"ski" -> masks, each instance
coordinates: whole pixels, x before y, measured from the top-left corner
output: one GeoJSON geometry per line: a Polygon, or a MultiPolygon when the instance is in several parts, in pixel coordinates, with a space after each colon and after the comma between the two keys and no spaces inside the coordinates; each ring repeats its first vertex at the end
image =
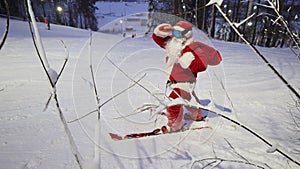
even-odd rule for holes
{"type": "Polygon", "coordinates": [[[136,139],[148,137],[162,135],[172,134],[177,133],[188,131],[194,130],[198,130],[207,128],[208,129],[212,129],[212,127],[211,126],[193,127],[188,129],[184,129],[176,132],[164,132],[165,125],[161,129],[159,128],[152,130],[154,131],[147,132],[133,133],[122,136],[114,133],[109,133],[110,137],[114,140],[116,141],[132,139],[136,139]]]}
{"type": "Polygon", "coordinates": [[[109,133],[109,134],[112,139],[116,141],[119,140],[133,139],[136,138],[142,138],[150,136],[153,136],[161,134],[161,129],[157,128],[157,129],[152,130],[154,131],[148,132],[135,133],[124,135],[126,136],[121,136],[117,134],[111,133],[109,133]]]}

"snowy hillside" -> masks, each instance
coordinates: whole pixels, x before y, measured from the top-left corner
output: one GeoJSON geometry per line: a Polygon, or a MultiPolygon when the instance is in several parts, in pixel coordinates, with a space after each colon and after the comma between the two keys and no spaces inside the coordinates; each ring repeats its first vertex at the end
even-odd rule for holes
{"type": "MultiPolygon", "coordinates": [[[[215,168],[300,168],[296,164],[288,160],[278,153],[268,153],[270,147],[240,127],[216,115],[208,114],[208,121],[201,125],[208,125],[213,128],[139,139],[119,141],[113,141],[107,133],[112,132],[120,135],[141,131],[150,131],[166,123],[165,117],[159,116],[151,117],[151,113],[147,111],[133,115],[134,110],[146,103],[157,104],[157,100],[138,85],[136,85],[101,108],[101,129],[100,133],[101,163],[101,168],[105,169],[114,168],[129,168],[133,169],[150,168],[196,168],[217,166],[215,168]]],[[[53,100],[46,111],[42,111],[52,91],[40,64],[33,45],[27,22],[17,21],[12,21],[8,38],[0,54],[0,159],[1,169],[55,169],[72,169],[79,168],[72,153],[66,136],[53,100]]],[[[300,134],[299,123],[300,113],[294,100],[294,96],[278,78],[256,54],[244,44],[226,42],[207,39],[204,35],[198,32],[196,39],[200,39],[218,49],[224,58],[221,65],[209,68],[207,72],[199,74],[196,91],[202,103],[211,109],[224,114],[240,122],[255,131],[299,162],[300,158],[300,134]]],[[[155,45],[150,37],[124,38],[119,35],[93,33],[92,47],[93,63],[101,103],[134,83],[125,76],[108,61],[104,56],[109,58],[131,77],[137,80],[142,77],[140,83],[161,99],[165,90],[164,51],[155,45]]],[[[53,69],[59,70],[63,63],[65,56],[65,52],[61,40],[66,44],[70,52],[70,59],[57,87],[58,98],[67,121],[71,121],[96,109],[97,106],[91,85],[88,50],[89,31],[54,25],[50,25],[52,30],[46,30],[45,24],[38,24],[49,62],[53,69]]],[[[93,167],[95,135],[95,128],[97,124],[97,114],[95,113],[79,121],[68,123],[79,152],[89,168],[93,167]]],[[[300,62],[290,49],[258,48],[289,82],[293,86],[299,91],[300,85],[300,62]]],[[[4,31],[5,20],[0,18],[0,34],[4,31]]]]}
{"type": "Polygon", "coordinates": [[[96,14],[98,21],[98,27],[100,28],[105,25],[116,19],[120,18],[121,17],[147,11],[148,9],[148,3],[144,2],[108,2],[100,1],[96,3],[96,5],[98,9],[96,12],[96,14]]]}

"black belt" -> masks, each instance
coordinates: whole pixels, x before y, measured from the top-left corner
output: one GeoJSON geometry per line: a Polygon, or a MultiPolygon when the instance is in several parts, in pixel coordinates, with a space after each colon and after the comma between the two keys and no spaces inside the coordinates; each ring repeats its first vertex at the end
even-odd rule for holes
{"type": "Polygon", "coordinates": [[[180,83],[195,83],[195,80],[183,81],[169,80],[168,79],[167,84],[170,85],[180,83]]]}

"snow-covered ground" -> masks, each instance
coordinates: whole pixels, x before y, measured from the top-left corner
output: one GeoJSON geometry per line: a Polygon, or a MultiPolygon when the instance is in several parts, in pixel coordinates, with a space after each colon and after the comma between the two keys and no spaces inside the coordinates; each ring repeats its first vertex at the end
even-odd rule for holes
{"type": "MultiPolygon", "coordinates": [[[[146,103],[158,103],[155,99],[139,86],[135,86],[101,108],[101,130],[100,134],[101,160],[101,168],[200,168],[211,162],[216,161],[216,168],[257,168],[247,162],[266,168],[300,168],[276,152],[272,153],[266,153],[270,147],[243,129],[217,116],[210,114],[206,124],[213,128],[167,135],[132,140],[114,141],[109,138],[108,132],[123,134],[139,131],[149,131],[166,123],[165,117],[156,117],[152,119],[149,111],[126,117],[121,117],[133,113],[135,109],[146,103]]],[[[60,168],[71,169],[79,168],[73,156],[53,100],[47,110],[43,110],[52,90],[47,80],[35,51],[28,27],[28,23],[20,21],[11,20],[11,27],[8,38],[0,53],[0,164],[3,169],[37,168],[46,169],[60,168]]],[[[207,72],[200,73],[196,91],[202,102],[212,109],[225,114],[239,121],[282,149],[296,160],[300,162],[300,135],[299,122],[300,112],[296,108],[293,95],[281,81],[255,53],[244,44],[226,42],[214,40],[209,40],[198,32],[196,39],[200,39],[218,49],[224,58],[221,65],[209,68],[207,72]],[[296,118],[297,124],[292,120],[296,118]],[[222,87],[223,83],[226,91],[222,87]]],[[[104,58],[105,55],[136,80],[145,75],[141,82],[144,86],[159,97],[165,92],[164,53],[149,37],[125,38],[117,35],[94,33],[92,44],[93,65],[100,97],[102,103],[115,94],[133,83],[104,58]]],[[[67,121],[72,120],[96,109],[97,105],[91,87],[91,77],[89,67],[88,45],[89,31],[53,25],[51,30],[46,30],[44,24],[38,24],[49,62],[52,68],[59,70],[65,58],[65,52],[60,40],[64,41],[70,52],[70,59],[57,87],[58,98],[67,121]]],[[[91,164],[94,156],[95,130],[98,115],[92,114],[84,119],[68,124],[80,154],[86,162],[91,164]]],[[[291,84],[299,91],[300,85],[300,63],[296,56],[288,49],[264,48],[258,48],[291,84]]],[[[0,19],[0,34],[4,31],[5,19],[0,19]]]]}

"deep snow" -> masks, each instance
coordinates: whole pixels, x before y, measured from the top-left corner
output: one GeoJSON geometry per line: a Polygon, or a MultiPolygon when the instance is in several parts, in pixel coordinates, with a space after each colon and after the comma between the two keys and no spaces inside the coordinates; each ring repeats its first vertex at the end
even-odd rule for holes
{"type": "MultiPolygon", "coordinates": [[[[277,153],[267,153],[269,147],[241,128],[215,115],[209,115],[208,125],[212,126],[213,130],[209,129],[148,138],[115,142],[108,137],[109,132],[125,134],[137,131],[148,131],[165,123],[164,117],[158,117],[157,122],[149,118],[152,114],[145,112],[124,118],[119,117],[133,113],[134,109],[140,107],[145,103],[158,103],[154,98],[137,85],[101,108],[101,168],[188,168],[194,160],[217,157],[230,160],[244,160],[228,146],[227,141],[233,146],[236,152],[252,163],[268,168],[295,168],[299,167],[277,153]]],[[[28,27],[28,23],[20,21],[11,20],[11,27],[7,41],[0,53],[0,122],[1,129],[0,146],[0,161],[2,169],[37,168],[49,169],[58,168],[78,168],[70,149],[53,101],[47,110],[43,113],[44,106],[51,92],[50,86],[43,71],[33,46],[28,27]]],[[[293,100],[293,95],[287,88],[261,60],[255,53],[244,44],[219,41],[201,37],[220,51],[224,59],[221,65],[209,68],[208,72],[200,73],[196,91],[203,103],[208,103],[210,108],[228,115],[246,125],[267,139],[273,144],[277,144],[300,162],[300,130],[292,120],[291,114],[296,117],[298,124],[300,113],[293,100]],[[222,87],[220,79],[225,86],[226,92],[222,87]]],[[[133,83],[104,58],[105,54],[123,70],[136,80],[145,74],[141,82],[149,90],[161,97],[165,89],[164,58],[164,51],[156,46],[150,37],[130,38],[124,38],[119,35],[93,33],[93,39],[92,52],[99,96],[102,102],[133,83]]],[[[96,104],[91,85],[91,76],[89,70],[88,44],[89,32],[84,30],[52,25],[50,31],[46,29],[44,24],[38,24],[50,66],[56,70],[60,68],[65,58],[65,51],[59,40],[64,41],[70,52],[70,59],[57,87],[58,97],[67,121],[75,119],[95,109],[96,104]]],[[[299,92],[300,85],[300,64],[295,55],[288,49],[264,48],[258,48],[299,92]]],[[[72,134],[80,153],[87,163],[92,164],[94,153],[94,139],[97,114],[93,114],[79,121],[69,124],[72,134]]],[[[223,162],[216,168],[255,168],[254,166],[232,162],[223,162]]],[[[191,168],[198,168],[214,160],[197,163],[191,168]]],[[[4,30],[5,20],[0,18],[1,35],[4,30]]]]}

